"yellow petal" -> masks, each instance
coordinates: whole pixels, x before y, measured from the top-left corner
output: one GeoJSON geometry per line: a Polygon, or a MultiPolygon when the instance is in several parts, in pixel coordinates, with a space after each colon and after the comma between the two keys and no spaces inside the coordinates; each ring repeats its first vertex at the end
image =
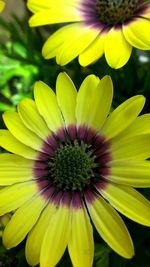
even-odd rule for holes
{"type": "Polygon", "coordinates": [[[105,40],[105,45],[104,47],[105,55],[107,62],[111,67],[116,69],[120,68],[126,64],[130,57],[132,49],[131,45],[125,39],[121,29],[112,28],[107,34],[107,36],[105,40]]]}
{"type": "Polygon", "coordinates": [[[94,63],[103,55],[104,51],[104,43],[106,36],[106,34],[102,34],[100,33],[97,37],[92,43],[91,45],[87,47],[88,48],[84,50],[79,56],[79,62],[81,66],[85,67],[92,63],[94,63]]]}
{"type": "Polygon", "coordinates": [[[74,34],[74,30],[76,29],[78,24],[74,23],[72,24],[66,25],[59,29],[50,36],[45,43],[42,49],[42,54],[45,59],[49,59],[55,57],[57,54],[59,48],[67,39],[68,41],[68,36],[72,36],[74,34]]]}
{"type": "Polygon", "coordinates": [[[40,257],[40,265],[43,267],[54,267],[58,262],[62,256],[65,250],[68,243],[70,232],[70,210],[68,207],[62,206],[60,205],[56,212],[52,217],[47,228],[42,245],[40,257]]]}
{"type": "Polygon", "coordinates": [[[35,83],[34,90],[35,101],[40,114],[41,114],[46,122],[49,129],[55,132],[60,128],[64,126],[64,124],[62,116],[59,108],[58,105],[55,93],[54,93],[50,87],[41,81],[35,83]]]}
{"type": "Polygon", "coordinates": [[[114,143],[112,141],[111,147],[111,151],[112,159],[114,160],[127,159],[138,160],[142,160],[146,159],[150,157],[150,134],[142,134],[144,135],[134,136],[132,137],[126,140],[127,139],[123,140],[125,141],[119,140],[114,143]]]}
{"type": "MultiPolygon", "coordinates": [[[[91,102],[90,104],[91,97],[93,94],[93,89],[95,92],[95,89],[98,85],[100,81],[100,79],[94,75],[88,75],[84,80],[81,85],[77,95],[77,100],[76,113],[77,123],[78,125],[83,124],[87,124],[89,116],[89,115],[91,112],[91,102]]],[[[93,106],[92,107],[93,109],[93,106]]]]}
{"type": "Polygon", "coordinates": [[[0,184],[1,186],[14,184],[14,183],[26,181],[31,180],[33,177],[33,170],[32,170],[34,163],[34,161],[25,159],[25,158],[15,155],[6,153],[2,153],[1,155],[0,153],[0,184]]]}
{"type": "Polygon", "coordinates": [[[99,30],[97,29],[91,28],[87,26],[80,24],[76,24],[77,27],[75,28],[73,33],[70,37],[66,39],[57,52],[56,59],[57,64],[64,65],[68,64],[68,63],[80,54],[93,42],[98,35],[99,34],[99,30]]]}
{"type": "Polygon", "coordinates": [[[145,160],[146,161],[140,161],[130,160],[132,161],[124,160],[119,160],[115,161],[112,161],[109,165],[111,172],[110,170],[110,174],[105,177],[107,179],[113,182],[117,183],[131,186],[136,187],[150,187],[150,162],[145,160]]]}
{"type": "MultiPolygon", "coordinates": [[[[87,120],[87,125],[95,129],[96,130],[100,130],[103,125],[110,110],[111,105],[113,96],[113,86],[111,78],[108,76],[104,76],[100,81],[97,87],[95,87],[91,88],[91,92],[91,96],[89,95],[90,98],[87,97],[89,102],[90,102],[90,108],[87,120]]],[[[86,109],[85,105],[84,108],[85,109],[86,109]]],[[[90,89],[90,88],[88,89],[89,91],[90,89]]]]}
{"type": "Polygon", "coordinates": [[[87,203],[89,212],[92,220],[98,232],[108,245],[120,255],[125,258],[129,258],[133,257],[134,253],[134,250],[132,241],[129,233],[123,221],[116,211],[106,202],[105,202],[103,198],[99,197],[98,197],[90,204],[87,203]]]}
{"type": "Polygon", "coordinates": [[[27,128],[23,123],[17,112],[13,112],[13,111],[11,112],[6,112],[3,114],[3,118],[6,125],[9,130],[14,137],[22,143],[36,150],[42,151],[42,147],[43,143],[42,139],[41,139],[34,133],[27,128]]]}
{"type": "Polygon", "coordinates": [[[36,0],[28,0],[27,2],[27,6],[29,10],[30,10],[34,13],[41,11],[45,9],[45,10],[49,9],[53,6],[54,2],[50,0],[45,0],[41,2],[40,0],[40,2],[36,0]]]}
{"type": "Polygon", "coordinates": [[[37,223],[31,231],[29,232],[26,243],[26,255],[27,261],[29,265],[34,266],[38,264],[40,259],[40,253],[42,244],[44,237],[45,234],[51,218],[53,214],[56,210],[56,207],[52,204],[49,202],[47,206],[42,213],[37,223]]]}
{"type": "Polygon", "coordinates": [[[73,124],[77,123],[76,122],[75,112],[76,104],[76,100],[77,92],[75,87],[72,81],[66,73],[60,73],[58,76],[56,84],[56,92],[58,103],[59,106],[63,115],[64,120],[66,125],[73,124]]]}
{"type": "Polygon", "coordinates": [[[32,228],[38,219],[42,210],[43,210],[46,204],[46,202],[42,196],[38,195],[30,199],[15,212],[10,221],[7,225],[4,231],[3,238],[3,242],[6,248],[10,248],[14,247],[20,243],[26,236],[28,233],[32,228]]]}
{"type": "Polygon", "coordinates": [[[150,114],[146,114],[142,115],[136,118],[134,122],[122,132],[121,133],[121,134],[117,136],[117,137],[113,139],[113,142],[116,142],[120,140],[121,141],[122,139],[122,141],[129,138],[133,136],[137,136],[138,135],[150,133],[150,114]]]}
{"type": "Polygon", "coordinates": [[[44,140],[46,140],[46,139],[50,134],[51,133],[42,117],[40,115],[37,109],[36,105],[34,101],[30,99],[23,99],[18,105],[18,112],[23,122],[26,126],[29,129],[35,133],[41,138],[44,140]]]}
{"type": "Polygon", "coordinates": [[[11,214],[7,213],[9,214],[6,214],[0,217],[0,223],[4,228],[10,220],[11,218],[11,214]]]}
{"type": "Polygon", "coordinates": [[[37,192],[37,187],[35,181],[28,181],[30,182],[18,183],[0,190],[0,215],[7,213],[16,209],[26,202],[29,199],[37,192]]]}
{"type": "Polygon", "coordinates": [[[2,147],[10,152],[20,155],[26,158],[33,159],[37,159],[38,155],[38,152],[29,147],[25,145],[19,141],[7,130],[0,130],[0,146],[2,147]]]}
{"type": "Polygon", "coordinates": [[[150,23],[149,19],[142,18],[138,17],[140,18],[136,18],[135,20],[128,24],[125,24],[123,27],[123,33],[125,37],[129,44],[137,48],[145,50],[149,50],[150,48],[150,37],[149,39],[150,33],[150,23]]]}
{"type": "Polygon", "coordinates": [[[1,186],[14,184],[14,183],[26,181],[31,180],[33,178],[32,169],[30,168],[25,168],[21,166],[18,165],[18,167],[13,167],[8,165],[9,163],[7,160],[7,168],[6,166],[4,167],[0,166],[0,184],[1,186]]]}
{"type": "Polygon", "coordinates": [[[85,208],[84,206],[83,208],[77,209],[72,209],[71,222],[71,235],[69,239],[69,242],[68,246],[69,252],[73,265],[73,266],[80,267],[91,267],[92,265],[94,253],[94,248],[93,233],[92,228],[89,217],[85,208]]]}
{"type": "Polygon", "coordinates": [[[18,168],[18,166],[21,166],[23,168],[32,168],[34,163],[34,161],[32,160],[26,159],[20,156],[13,154],[5,153],[1,153],[0,156],[0,168],[12,167],[13,168],[18,168]],[[9,166],[8,164],[9,161],[9,166]]]}
{"type": "Polygon", "coordinates": [[[84,19],[84,18],[76,7],[66,6],[60,5],[56,5],[50,9],[47,10],[43,10],[34,14],[30,19],[29,21],[29,25],[32,27],[44,25],[59,23],[68,22],[76,22],[83,21],[84,19]]]}
{"type": "Polygon", "coordinates": [[[5,7],[6,4],[2,1],[0,1],[0,12],[2,12],[5,7]]]}
{"type": "MultiPolygon", "coordinates": [[[[36,0],[28,0],[27,3],[27,7],[34,13],[41,11],[45,9],[45,10],[49,9],[53,7],[56,7],[56,2],[52,0],[45,0],[41,2],[40,0],[40,2],[36,0]]],[[[72,6],[78,6],[79,3],[77,3],[81,1],[79,0],[72,0],[70,3],[70,0],[57,0],[57,5],[62,6],[63,6],[63,7],[67,5],[72,6]]]]}
{"type": "Polygon", "coordinates": [[[146,226],[150,226],[150,203],[147,199],[134,189],[126,186],[117,185],[109,183],[103,190],[103,188],[99,189],[100,192],[103,196],[105,198],[109,201],[112,206],[127,217],[131,219],[136,222],[137,222],[146,226]]]}
{"type": "Polygon", "coordinates": [[[141,111],[142,110],[145,103],[145,98],[142,96],[138,95],[133,97],[132,97],[127,100],[117,107],[110,115],[107,119],[102,129],[101,128],[101,133],[108,137],[106,138],[108,139],[114,137],[119,134],[133,122],[141,111]]]}
{"type": "Polygon", "coordinates": [[[3,231],[5,227],[11,218],[11,215],[10,214],[6,214],[2,216],[0,216],[0,239],[2,237],[3,233],[3,231]]]}

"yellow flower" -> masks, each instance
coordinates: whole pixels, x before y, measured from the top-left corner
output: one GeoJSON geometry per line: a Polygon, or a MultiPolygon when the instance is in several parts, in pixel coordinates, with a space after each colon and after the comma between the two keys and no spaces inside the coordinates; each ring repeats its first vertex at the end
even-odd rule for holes
{"type": "Polygon", "coordinates": [[[35,0],[28,0],[28,8],[34,13],[29,22],[31,27],[50,24],[61,23],[70,23],[64,26],[49,37],[43,48],[43,56],[47,59],[55,57],[58,64],[63,65],[67,64],[76,57],[79,56],[79,63],[84,67],[96,61],[104,54],[109,65],[113,68],[119,68],[125,65],[129,59],[132,51],[132,46],[144,50],[150,50],[150,1],[138,0],[87,0],[45,0],[41,1],[35,0]]]}
{"type": "Polygon", "coordinates": [[[1,0],[0,1],[0,12],[2,12],[5,7],[5,3],[1,0]]]}
{"type": "Polygon", "coordinates": [[[3,117],[8,130],[0,130],[0,146],[12,153],[1,153],[0,158],[0,186],[4,186],[0,194],[0,215],[15,211],[4,231],[3,242],[8,249],[17,246],[27,235],[26,248],[26,257],[29,264],[34,266],[40,262],[40,267],[54,267],[59,261],[68,245],[69,252],[73,266],[85,267],[91,267],[93,263],[94,245],[91,221],[101,236],[112,249],[125,258],[131,258],[134,254],[133,244],[129,233],[123,221],[116,210],[134,221],[150,227],[150,204],[134,187],[150,187],[150,161],[146,160],[150,155],[150,114],[138,116],[144,106],[145,98],[140,95],[130,98],[109,114],[113,95],[113,87],[110,77],[106,76],[101,80],[93,75],[89,75],[82,83],[78,92],[70,78],[64,73],[59,73],[56,84],[56,94],[44,83],[40,81],[35,84],[34,91],[35,100],[25,99],[19,103],[17,112],[6,112],[3,117]]]}

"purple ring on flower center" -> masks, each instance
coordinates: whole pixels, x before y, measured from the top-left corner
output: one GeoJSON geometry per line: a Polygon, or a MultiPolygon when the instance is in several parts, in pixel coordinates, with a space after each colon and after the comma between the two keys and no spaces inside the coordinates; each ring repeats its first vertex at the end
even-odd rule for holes
{"type": "Polygon", "coordinates": [[[102,31],[107,31],[110,27],[122,25],[124,23],[128,23],[134,19],[139,16],[142,16],[146,9],[147,9],[148,5],[145,1],[141,0],[86,0],[82,0],[81,8],[80,9],[82,13],[85,18],[86,24],[93,27],[97,27],[102,29],[102,31]]]}
{"type": "Polygon", "coordinates": [[[110,173],[110,169],[108,164],[111,160],[110,143],[102,136],[92,129],[85,126],[81,126],[77,128],[75,125],[70,125],[67,130],[59,129],[58,133],[48,138],[49,144],[45,142],[44,144],[43,151],[49,151],[45,146],[50,146],[53,153],[51,153],[42,159],[43,153],[40,152],[33,168],[34,172],[34,177],[36,180],[39,189],[42,194],[45,198],[52,198],[55,203],[55,197],[60,193],[64,194],[68,193],[72,195],[79,192],[79,195],[83,195],[87,190],[94,190],[94,184],[105,181],[105,177],[110,173]]]}

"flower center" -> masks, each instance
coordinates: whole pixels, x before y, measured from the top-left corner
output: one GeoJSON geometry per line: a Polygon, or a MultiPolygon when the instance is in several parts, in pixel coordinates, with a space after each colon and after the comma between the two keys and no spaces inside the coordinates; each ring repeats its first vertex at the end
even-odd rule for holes
{"type": "Polygon", "coordinates": [[[108,25],[113,25],[117,24],[122,23],[128,19],[132,18],[132,17],[137,9],[138,7],[139,0],[96,0],[96,7],[95,5],[96,12],[100,21],[108,25]]]}
{"type": "Polygon", "coordinates": [[[96,167],[96,163],[94,161],[95,157],[93,156],[92,155],[92,151],[89,146],[90,145],[84,144],[82,141],[79,145],[79,142],[75,140],[73,144],[69,144],[63,145],[59,148],[56,151],[54,155],[48,163],[49,167],[50,176],[53,178],[53,183],[59,191],[60,190],[82,190],[85,186],[89,186],[91,182],[91,178],[94,177],[94,168],[96,167]]]}
{"type": "Polygon", "coordinates": [[[111,154],[111,143],[91,128],[89,128],[86,126],[78,126],[78,128],[74,125],[70,125],[67,130],[61,129],[54,135],[50,135],[46,142],[44,142],[42,149],[43,152],[40,152],[36,161],[35,162],[34,171],[33,173],[40,191],[46,199],[49,198],[49,194],[52,192],[53,197],[60,193],[69,192],[73,195],[77,191],[84,195],[85,190],[90,189],[95,190],[95,184],[105,181],[110,173],[110,168],[109,163],[112,159],[111,154]],[[44,185],[45,190],[46,191],[42,190],[44,185]]]}

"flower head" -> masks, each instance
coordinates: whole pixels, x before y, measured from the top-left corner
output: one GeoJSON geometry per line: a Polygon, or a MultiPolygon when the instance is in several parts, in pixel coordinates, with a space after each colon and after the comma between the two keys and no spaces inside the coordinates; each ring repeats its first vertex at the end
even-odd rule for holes
{"type": "Polygon", "coordinates": [[[67,64],[76,57],[79,56],[79,62],[82,66],[86,66],[96,61],[104,54],[109,65],[114,68],[119,68],[126,64],[131,55],[132,47],[144,50],[150,50],[150,1],[138,0],[67,0],[48,1],[43,0],[40,4],[38,0],[28,0],[28,8],[34,13],[29,22],[30,26],[36,26],[59,23],[70,23],[64,26],[49,37],[43,48],[43,56],[47,59],[55,57],[58,64],[63,65],[67,64]]]}
{"type": "Polygon", "coordinates": [[[2,12],[5,7],[5,3],[1,0],[0,1],[0,12],[2,12]]]}
{"type": "Polygon", "coordinates": [[[27,98],[19,103],[17,112],[6,112],[3,117],[8,130],[0,130],[0,146],[12,153],[1,153],[0,158],[0,186],[4,186],[0,194],[0,216],[14,210],[11,220],[4,229],[3,242],[7,249],[16,246],[27,236],[26,247],[26,257],[29,264],[34,266],[40,262],[40,267],[52,267],[56,265],[62,256],[67,246],[69,251],[73,266],[92,267],[94,248],[91,220],[95,226],[98,232],[111,248],[125,258],[131,258],[134,253],[133,244],[129,233],[123,221],[116,210],[133,220],[146,226],[150,226],[150,203],[137,191],[132,187],[150,187],[150,163],[147,159],[150,155],[150,139],[149,128],[150,114],[138,116],[144,106],[145,100],[143,96],[138,95],[130,98],[109,114],[113,95],[113,87],[110,77],[106,76],[101,80],[93,75],[89,75],[82,83],[78,92],[71,80],[65,73],[59,73],[56,84],[56,95],[44,82],[36,82],[34,89],[35,101],[27,98]]]}

